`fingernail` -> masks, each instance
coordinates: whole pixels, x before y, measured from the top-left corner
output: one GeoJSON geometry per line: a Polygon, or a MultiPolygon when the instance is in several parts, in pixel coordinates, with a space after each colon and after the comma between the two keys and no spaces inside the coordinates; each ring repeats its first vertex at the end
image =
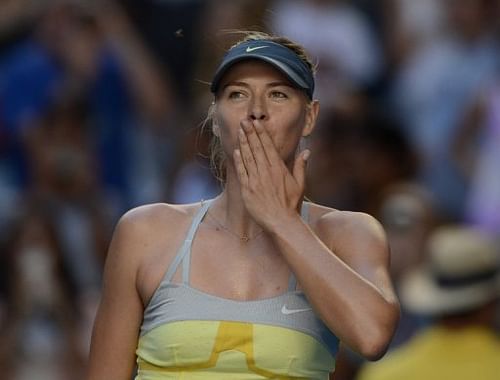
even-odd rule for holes
{"type": "Polygon", "coordinates": [[[304,151],[303,156],[303,158],[306,162],[309,158],[311,153],[310,150],[308,150],[308,149],[304,151]]]}

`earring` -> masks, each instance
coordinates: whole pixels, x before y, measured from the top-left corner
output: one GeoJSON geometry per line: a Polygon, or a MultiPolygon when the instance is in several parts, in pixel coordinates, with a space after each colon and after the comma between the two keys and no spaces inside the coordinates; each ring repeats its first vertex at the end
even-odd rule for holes
{"type": "Polygon", "coordinates": [[[220,130],[218,125],[214,123],[212,127],[212,131],[215,136],[219,138],[220,138],[220,130]]]}

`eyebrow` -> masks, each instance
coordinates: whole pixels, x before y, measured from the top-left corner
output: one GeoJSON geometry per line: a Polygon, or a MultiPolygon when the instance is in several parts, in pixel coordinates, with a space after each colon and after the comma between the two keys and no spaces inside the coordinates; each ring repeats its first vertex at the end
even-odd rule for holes
{"type": "MultiPolygon", "coordinates": [[[[294,86],[287,82],[283,81],[275,81],[277,82],[272,82],[267,84],[266,87],[269,88],[283,86],[291,88],[295,88],[294,86]]],[[[235,81],[225,84],[222,88],[224,91],[227,87],[232,86],[237,86],[246,87],[246,88],[250,87],[248,83],[240,81],[235,81]]]]}

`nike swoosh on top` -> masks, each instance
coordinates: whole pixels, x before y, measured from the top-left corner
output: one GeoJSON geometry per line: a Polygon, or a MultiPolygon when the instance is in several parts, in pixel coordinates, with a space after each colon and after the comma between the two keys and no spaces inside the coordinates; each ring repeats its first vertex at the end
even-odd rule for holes
{"type": "Polygon", "coordinates": [[[285,315],[295,314],[296,313],[308,311],[313,310],[310,308],[292,309],[288,309],[286,305],[283,305],[281,309],[281,313],[285,315]]]}
{"type": "Polygon", "coordinates": [[[255,47],[248,47],[246,48],[246,52],[252,52],[252,51],[264,48],[266,48],[269,46],[257,46],[255,47]]]}

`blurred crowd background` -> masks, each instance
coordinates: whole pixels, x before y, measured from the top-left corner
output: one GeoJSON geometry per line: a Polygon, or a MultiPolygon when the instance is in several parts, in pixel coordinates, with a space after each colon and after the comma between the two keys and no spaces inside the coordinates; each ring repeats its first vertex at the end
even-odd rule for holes
{"type": "MultiPolygon", "coordinates": [[[[312,152],[308,175],[307,196],[313,201],[340,209],[369,212],[386,227],[393,255],[392,268],[397,287],[399,277],[426,258],[426,240],[436,227],[449,224],[472,225],[495,239],[500,233],[500,1],[496,0],[231,0],[0,0],[0,371],[2,379],[79,380],[83,375],[92,323],[99,296],[102,266],[115,222],[128,209],[149,202],[190,203],[215,196],[221,189],[211,173],[209,159],[210,131],[201,128],[212,99],[208,85],[216,64],[226,48],[241,37],[227,30],[260,30],[285,35],[305,45],[318,68],[316,94],[323,107],[316,131],[307,143],[312,152]]],[[[349,351],[341,356],[337,379],[353,379],[362,361],[349,351]]],[[[423,320],[405,315],[393,345],[403,344],[418,330],[423,320]]]]}

